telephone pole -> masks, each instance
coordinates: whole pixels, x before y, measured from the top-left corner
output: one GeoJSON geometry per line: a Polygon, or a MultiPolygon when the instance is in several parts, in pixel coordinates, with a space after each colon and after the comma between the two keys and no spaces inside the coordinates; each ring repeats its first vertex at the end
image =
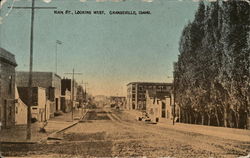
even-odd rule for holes
{"type": "Polygon", "coordinates": [[[81,84],[84,84],[85,89],[84,94],[85,92],[85,102],[87,99],[87,87],[88,83],[86,82],[81,84]]]}
{"type": "Polygon", "coordinates": [[[74,106],[73,107],[74,101],[74,86],[75,88],[74,83],[74,75],[82,75],[82,73],[77,73],[74,71],[74,67],[73,70],[73,72],[71,73],[63,73],[66,74],[72,74],[72,80],[71,84],[72,86],[71,90],[72,94],[70,95],[72,95],[71,100],[72,116],[72,121],[74,121],[74,114],[73,110],[74,106]]]}
{"type": "Polygon", "coordinates": [[[34,17],[35,9],[56,9],[56,7],[35,7],[35,0],[32,0],[32,6],[30,7],[9,7],[7,8],[18,9],[31,9],[31,20],[30,37],[30,53],[29,70],[28,88],[28,96],[29,94],[27,109],[27,118],[26,139],[29,140],[31,139],[31,115],[32,97],[32,80],[33,62],[33,41],[34,23],[34,17]]]}
{"type": "Polygon", "coordinates": [[[31,26],[30,43],[30,59],[29,74],[28,89],[28,93],[30,97],[29,96],[28,104],[28,108],[27,117],[28,121],[27,124],[27,128],[26,139],[29,140],[31,139],[31,116],[32,118],[31,114],[32,98],[33,97],[32,92],[32,78],[33,62],[33,32],[34,28],[33,30],[34,24],[34,10],[35,0],[32,0],[31,18],[31,26]]]}

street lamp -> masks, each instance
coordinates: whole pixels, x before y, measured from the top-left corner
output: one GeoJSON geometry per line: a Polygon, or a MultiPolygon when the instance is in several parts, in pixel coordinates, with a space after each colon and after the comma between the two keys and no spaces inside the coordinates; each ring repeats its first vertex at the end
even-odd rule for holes
{"type": "Polygon", "coordinates": [[[56,43],[55,48],[56,46],[55,51],[55,72],[57,75],[57,45],[60,44],[61,46],[62,42],[60,40],[56,40],[56,43]]]}

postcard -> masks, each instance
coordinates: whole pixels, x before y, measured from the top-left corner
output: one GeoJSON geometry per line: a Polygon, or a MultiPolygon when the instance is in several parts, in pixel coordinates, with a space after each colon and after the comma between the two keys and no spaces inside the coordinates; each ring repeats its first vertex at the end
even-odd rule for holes
{"type": "Polygon", "coordinates": [[[0,0],[0,157],[68,157],[83,158],[87,157],[146,158],[156,157],[161,158],[215,158],[219,157],[232,158],[250,158],[250,21],[250,0],[245,0],[0,0]]]}

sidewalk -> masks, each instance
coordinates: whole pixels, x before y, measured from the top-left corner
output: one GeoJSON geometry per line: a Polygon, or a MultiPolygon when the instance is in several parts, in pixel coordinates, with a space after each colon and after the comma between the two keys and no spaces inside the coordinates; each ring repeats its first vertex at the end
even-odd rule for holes
{"type": "Polygon", "coordinates": [[[0,142],[11,143],[35,143],[43,139],[45,139],[51,134],[57,131],[61,130],[70,126],[73,124],[77,123],[84,112],[80,109],[78,110],[74,110],[74,116],[75,120],[72,121],[72,113],[63,113],[63,115],[54,117],[55,118],[50,118],[46,127],[45,126],[46,133],[43,133],[39,132],[41,126],[42,128],[43,124],[44,123],[39,122],[33,123],[31,127],[32,131],[32,136],[31,140],[27,141],[26,138],[26,125],[18,125],[13,127],[9,129],[2,129],[0,132],[0,142]]]}
{"type": "MultiPolygon", "coordinates": [[[[179,131],[190,132],[212,136],[218,137],[221,138],[235,140],[237,141],[250,142],[250,130],[239,129],[231,128],[219,127],[213,126],[199,125],[193,124],[177,123],[176,122],[174,126],[172,120],[168,119],[160,118],[159,123],[158,121],[157,126],[174,129],[179,131]]],[[[141,114],[141,112],[140,111],[132,110],[123,111],[128,114],[133,118],[137,119],[141,114]]]]}
{"type": "Polygon", "coordinates": [[[201,125],[191,124],[179,123],[175,123],[175,125],[172,124],[172,120],[166,120],[168,121],[163,121],[158,123],[157,125],[162,127],[171,128],[176,130],[188,132],[192,132],[200,134],[208,135],[226,139],[236,140],[237,141],[250,142],[250,130],[240,129],[230,128],[211,126],[201,125]]]}

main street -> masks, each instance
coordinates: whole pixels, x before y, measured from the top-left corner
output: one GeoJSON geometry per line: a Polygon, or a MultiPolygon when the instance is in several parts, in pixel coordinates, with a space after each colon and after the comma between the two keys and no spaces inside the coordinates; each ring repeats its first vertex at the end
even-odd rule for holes
{"type": "MultiPolygon", "coordinates": [[[[50,140],[45,144],[26,144],[20,145],[6,144],[1,146],[1,150],[3,151],[3,155],[8,156],[41,157],[122,157],[140,157],[144,156],[149,157],[232,157],[247,156],[250,151],[250,140],[241,140],[240,135],[239,134],[239,139],[227,139],[208,134],[204,134],[177,129],[170,125],[166,126],[163,124],[152,124],[138,121],[131,115],[127,112],[116,110],[112,110],[109,108],[104,108],[100,109],[90,109],[89,111],[81,122],[74,126],[57,135],[58,138],[63,138],[60,140],[50,140]]],[[[192,129],[195,125],[189,125],[192,129]]]]}

